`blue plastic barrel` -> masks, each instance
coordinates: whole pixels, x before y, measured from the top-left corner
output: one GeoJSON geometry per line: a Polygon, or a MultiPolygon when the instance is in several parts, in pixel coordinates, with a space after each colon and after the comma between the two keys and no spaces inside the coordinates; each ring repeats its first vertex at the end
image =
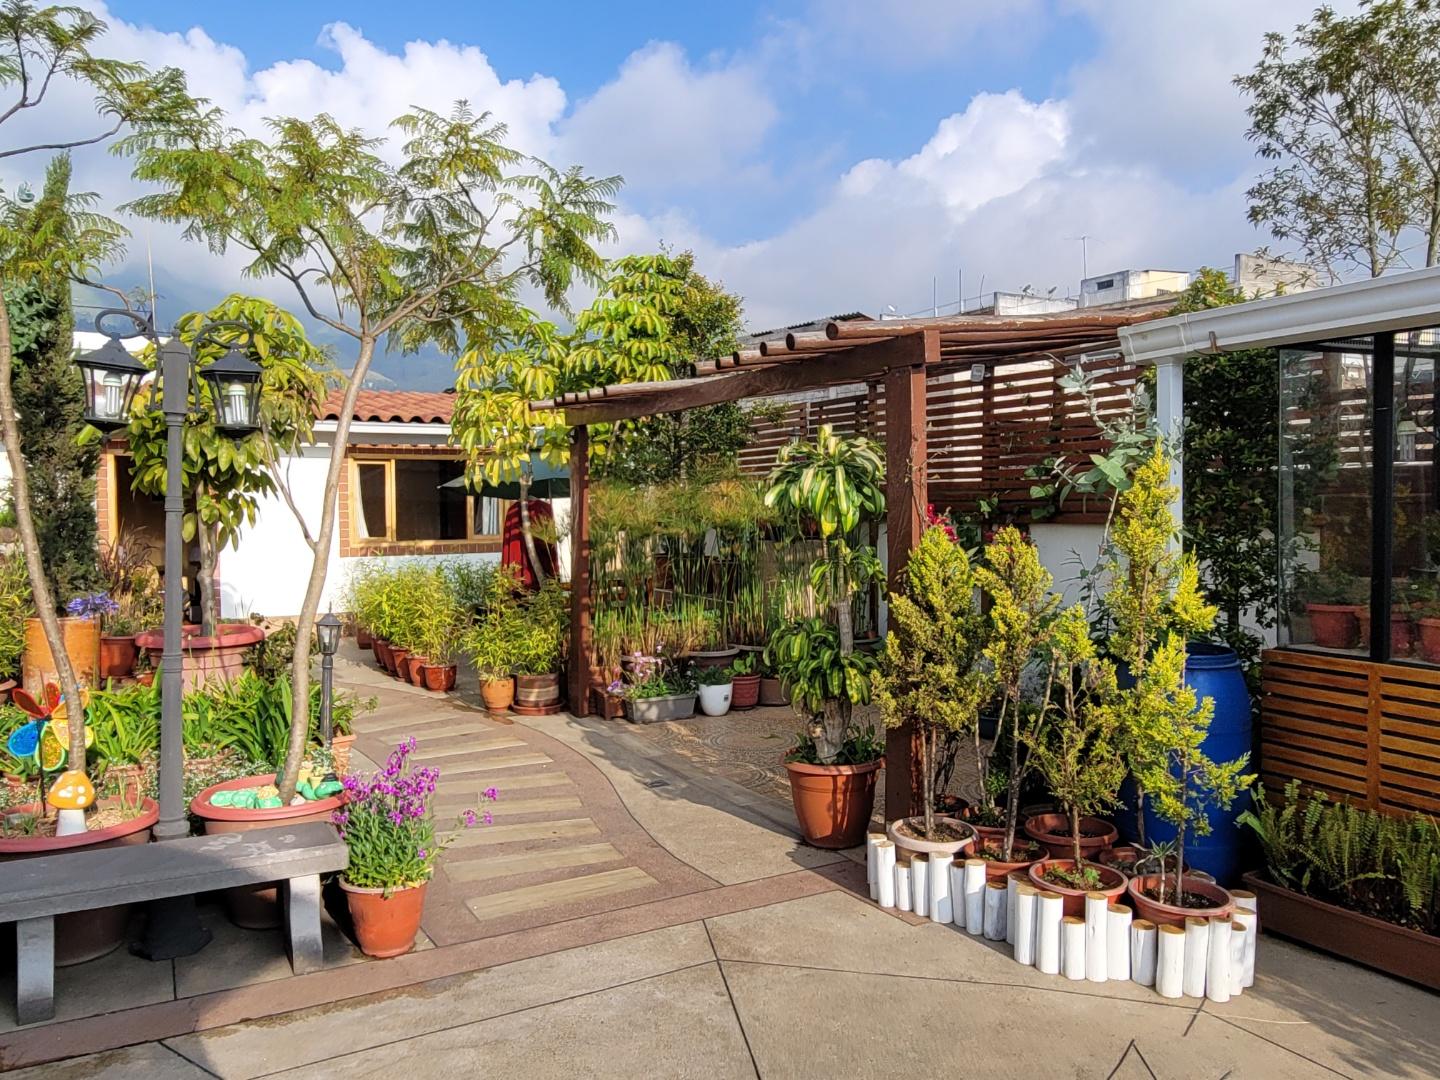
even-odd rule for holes
{"type": "MultiPolygon", "coordinates": [[[[1213,717],[1201,749],[1214,762],[1228,762],[1252,751],[1252,714],[1249,694],[1237,655],[1228,647],[1207,643],[1188,643],[1185,679],[1201,699],[1208,697],[1214,701],[1213,717]]],[[[1243,792],[1228,809],[1207,806],[1210,834],[1199,838],[1187,829],[1185,856],[1188,865],[1212,874],[1221,885],[1231,885],[1243,870],[1240,848],[1242,837],[1235,820],[1251,801],[1243,792]]],[[[1173,841],[1177,832],[1175,826],[1157,817],[1147,801],[1145,812],[1146,841],[1173,841]]]]}

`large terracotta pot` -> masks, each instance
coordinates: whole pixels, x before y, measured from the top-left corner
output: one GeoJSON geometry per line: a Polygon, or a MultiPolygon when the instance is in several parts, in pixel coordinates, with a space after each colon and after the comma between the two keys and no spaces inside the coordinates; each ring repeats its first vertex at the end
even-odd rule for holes
{"type": "MultiPolygon", "coordinates": [[[[985,857],[986,880],[998,879],[1002,880],[1011,873],[1017,871],[1027,871],[1031,865],[1045,862],[1049,855],[1043,847],[1033,846],[1034,842],[1017,831],[1017,835],[1011,852],[1013,861],[1003,861],[997,857],[985,857]],[[1028,857],[1014,859],[1015,855],[1024,855],[1028,852],[1028,857]]],[[[1004,843],[1004,830],[1000,830],[1001,836],[997,839],[981,838],[976,853],[997,853],[1003,851],[1004,843]]]]}
{"type": "MultiPolygon", "coordinates": [[[[133,905],[125,904],[111,907],[59,915],[55,919],[55,962],[57,966],[68,966],[85,962],[106,955],[123,943],[133,905]]],[[[108,828],[61,837],[24,837],[0,838],[0,862],[30,858],[72,851],[145,844],[150,841],[152,828],[158,819],[158,803],[146,797],[141,804],[141,811],[137,816],[108,828]]],[[[34,803],[11,807],[11,812],[38,813],[42,807],[34,803]]]]}
{"type": "MultiPolygon", "coordinates": [[[[1073,858],[1074,846],[1070,833],[1069,816],[1063,813],[1035,814],[1024,821],[1024,833],[1045,848],[1051,857],[1058,859],[1073,858]]],[[[1080,845],[1082,858],[1087,861],[1094,860],[1100,851],[1113,845],[1118,839],[1118,831],[1110,823],[1098,818],[1083,815],[1080,819],[1081,838],[1080,845]]]]}
{"type": "Polygon", "coordinates": [[[747,710],[756,706],[759,701],[761,678],[758,674],[734,676],[732,682],[732,698],[731,709],[736,710],[747,710]]]}
{"type": "Polygon", "coordinates": [[[923,838],[924,818],[919,815],[890,822],[886,827],[886,834],[896,847],[916,853],[929,854],[947,854],[957,858],[962,858],[972,851],[976,840],[974,827],[958,818],[937,813],[933,819],[937,825],[945,825],[962,834],[961,839],[950,841],[932,841],[923,838]]]}
{"type": "Polygon", "coordinates": [[[454,688],[457,676],[457,665],[453,664],[442,665],[424,664],[421,669],[424,684],[427,689],[437,692],[445,692],[454,688]]]}
{"type": "Polygon", "coordinates": [[[1102,894],[1113,902],[1125,893],[1128,881],[1125,875],[1116,869],[1098,864],[1087,864],[1095,867],[1100,875],[1100,887],[1093,890],[1073,888],[1053,881],[1043,875],[1052,868],[1071,869],[1075,866],[1073,859],[1042,860],[1031,865],[1028,871],[1030,881],[1036,888],[1061,895],[1063,900],[1063,915],[1083,915],[1086,896],[1092,892],[1102,894]]]}
{"type": "MultiPolygon", "coordinates": [[[[191,814],[201,821],[206,834],[242,832],[266,828],[281,824],[297,824],[314,821],[329,822],[332,814],[344,804],[344,793],[321,800],[267,809],[247,809],[212,806],[209,799],[216,791],[262,786],[273,781],[273,775],[267,774],[230,780],[208,787],[195,796],[190,805],[191,814]]],[[[279,906],[276,883],[227,889],[224,894],[228,914],[235,925],[249,929],[272,929],[281,925],[283,916],[279,906]]]]}
{"type": "MultiPolygon", "coordinates": [[[[1392,608],[1390,621],[1391,649],[1392,658],[1409,656],[1413,650],[1415,639],[1415,628],[1408,611],[1400,608],[1392,608]]],[[[1370,618],[1368,608],[1362,607],[1355,611],[1359,634],[1359,648],[1368,650],[1370,643],[1370,618]]]]}
{"type": "Polygon", "coordinates": [[[376,659],[382,670],[388,672],[392,670],[393,656],[390,644],[382,639],[376,638],[373,642],[373,649],[376,659]]]}
{"type": "MultiPolygon", "coordinates": [[[[98,619],[86,617],[62,617],[58,621],[65,649],[80,685],[93,687],[99,684],[100,630],[98,619]]],[[[34,617],[25,619],[25,645],[22,657],[22,687],[33,695],[40,696],[47,682],[58,683],[59,679],[54,660],[39,619],[34,617]]]]}
{"type": "Polygon", "coordinates": [[[1229,892],[1211,880],[1185,874],[1182,878],[1182,888],[1187,892],[1202,896],[1213,902],[1213,906],[1205,908],[1182,907],[1176,904],[1158,902],[1145,895],[1145,890],[1154,888],[1160,880],[1158,874],[1144,874],[1130,879],[1127,890],[1137,916],[1159,925],[1163,924],[1183,926],[1188,917],[1208,918],[1228,916],[1234,912],[1234,900],[1229,892]]]}
{"type": "Polygon", "coordinates": [[[883,759],[861,765],[816,765],[787,761],[783,762],[789,776],[795,813],[805,840],[814,847],[833,849],[856,847],[864,841],[873,808],[877,772],[883,764],[883,759]]]}
{"type": "Polygon", "coordinates": [[[357,647],[361,649],[368,649],[373,647],[373,638],[369,630],[357,625],[355,634],[357,647]]]}
{"type": "Polygon", "coordinates": [[[393,644],[390,645],[391,664],[389,669],[392,676],[403,681],[408,681],[408,670],[407,661],[409,654],[409,649],[393,644]]]}
{"type": "Polygon", "coordinates": [[[102,635],[100,639],[98,669],[100,679],[115,678],[125,678],[131,675],[138,653],[135,636],[114,636],[102,635]]]}
{"type": "Polygon", "coordinates": [[[1349,649],[1355,647],[1358,641],[1359,631],[1357,613],[1359,609],[1356,605],[1308,603],[1306,606],[1315,645],[1326,648],[1349,649]]]}
{"type": "Polygon", "coordinates": [[[1440,663],[1440,618],[1425,617],[1420,619],[1417,623],[1420,655],[1428,662],[1440,663]]]}
{"type": "Polygon", "coordinates": [[[345,894],[357,941],[362,951],[371,957],[386,958],[401,955],[411,950],[419,930],[428,882],[407,888],[389,890],[352,886],[341,876],[340,885],[345,894]]]}
{"type": "Polygon", "coordinates": [[[513,677],[508,676],[498,679],[480,679],[481,696],[486,709],[493,712],[503,712],[509,710],[514,700],[515,687],[513,677]]]}
{"type": "Polygon", "coordinates": [[[728,667],[739,653],[738,647],[733,646],[725,649],[717,650],[693,651],[684,656],[698,668],[705,668],[728,667]]]}
{"type": "Polygon", "coordinates": [[[560,699],[560,686],[558,673],[548,673],[540,675],[527,675],[519,674],[515,675],[516,689],[515,704],[528,708],[548,708],[557,704],[560,699]]]}
{"type": "MultiPolygon", "coordinates": [[[[182,680],[186,692],[198,689],[213,680],[231,681],[243,674],[245,657],[249,648],[263,640],[267,634],[262,627],[246,624],[222,624],[217,635],[207,636],[200,634],[200,627],[192,624],[184,627],[182,639],[182,680]]],[[[164,631],[154,630],[136,636],[136,645],[147,652],[155,668],[159,670],[164,648],[164,631]]]]}
{"type": "Polygon", "coordinates": [[[425,683],[423,668],[428,666],[428,657],[411,653],[406,659],[404,674],[409,682],[416,687],[424,687],[425,683]]]}

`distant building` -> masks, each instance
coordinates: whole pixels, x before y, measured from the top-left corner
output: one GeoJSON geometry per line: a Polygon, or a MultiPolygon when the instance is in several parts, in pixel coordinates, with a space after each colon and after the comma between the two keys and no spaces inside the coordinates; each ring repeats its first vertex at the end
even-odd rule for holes
{"type": "Polygon", "coordinates": [[[1232,283],[1238,287],[1246,297],[1262,298],[1279,294],[1288,294],[1310,290],[1322,285],[1319,273],[1311,265],[1275,257],[1249,254],[1236,254],[1230,276],[1232,283]]]}
{"type": "Polygon", "coordinates": [[[1085,278],[1081,283],[1079,305],[1083,308],[1182,293],[1191,281],[1191,272],[1181,270],[1131,269],[1117,271],[1085,278]]]}

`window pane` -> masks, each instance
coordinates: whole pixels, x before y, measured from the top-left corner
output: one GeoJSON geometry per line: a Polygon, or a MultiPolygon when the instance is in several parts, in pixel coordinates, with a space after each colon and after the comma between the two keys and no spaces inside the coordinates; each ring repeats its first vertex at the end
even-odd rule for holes
{"type": "Polygon", "coordinates": [[[386,521],[386,465],[382,462],[357,463],[356,468],[358,496],[355,509],[358,517],[357,526],[358,535],[362,537],[383,537],[387,536],[386,521]]]}
{"type": "Polygon", "coordinates": [[[474,532],[476,536],[492,537],[500,535],[504,509],[503,501],[495,498],[486,497],[475,499],[475,513],[474,532]]]}
{"type": "Polygon", "coordinates": [[[1282,643],[1368,654],[1368,602],[1371,570],[1372,384],[1373,340],[1367,337],[1281,350],[1281,521],[1282,643]]]}
{"type": "Polygon", "coordinates": [[[1440,587],[1436,587],[1440,566],[1440,495],[1436,483],[1437,450],[1436,433],[1436,356],[1440,349],[1440,331],[1429,329],[1395,334],[1395,452],[1393,486],[1393,603],[1391,621],[1391,658],[1440,662],[1440,620],[1440,587]]]}
{"type": "Polygon", "coordinates": [[[396,540],[404,541],[466,540],[467,491],[464,485],[463,463],[452,459],[400,458],[395,460],[396,490],[396,540]]]}

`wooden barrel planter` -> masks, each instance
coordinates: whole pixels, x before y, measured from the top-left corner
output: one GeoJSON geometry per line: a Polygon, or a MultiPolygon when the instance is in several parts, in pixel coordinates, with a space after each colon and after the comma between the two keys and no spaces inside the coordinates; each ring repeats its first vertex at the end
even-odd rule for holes
{"type": "MultiPolygon", "coordinates": [[[[97,619],[86,617],[62,617],[58,621],[65,650],[80,684],[93,687],[99,685],[100,645],[100,627],[97,619]]],[[[22,660],[22,687],[33,695],[41,695],[47,682],[59,683],[58,670],[39,619],[31,617],[25,621],[25,645],[22,660]]]]}
{"type": "Polygon", "coordinates": [[[516,687],[513,711],[525,715],[542,715],[558,712],[560,708],[560,682],[558,674],[553,672],[541,675],[528,675],[516,674],[515,679],[516,687]]]}

